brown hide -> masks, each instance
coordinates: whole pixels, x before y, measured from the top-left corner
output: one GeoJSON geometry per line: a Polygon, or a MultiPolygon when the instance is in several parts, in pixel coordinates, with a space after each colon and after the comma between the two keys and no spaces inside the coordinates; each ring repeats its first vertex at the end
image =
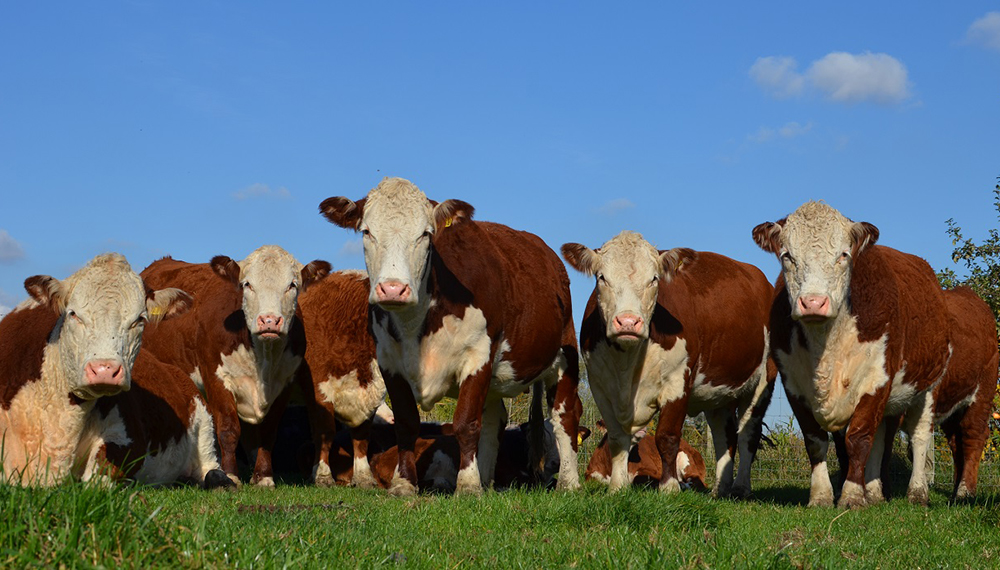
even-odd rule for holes
{"type": "Polygon", "coordinates": [[[967,287],[944,291],[948,309],[953,351],[944,379],[935,390],[934,419],[940,423],[951,448],[954,461],[954,477],[953,498],[961,498],[976,494],[979,464],[989,433],[989,418],[996,392],[999,361],[995,318],[988,305],[967,287]],[[961,405],[974,394],[975,398],[971,404],[961,405]]]}
{"type": "MultiPolygon", "coordinates": [[[[242,429],[233,394],[227,390],[216,374],[223,355],[228,355],[242,346],[252,351],[252,341],[242,310],[242,292],[231,282],[215,273],[209,264],[196,264],[166,258],[155,261],[140,273],[149,288],[177,287],[194,296],[194,305],[186,314],[168,321],[147,327],[143,337],[143,346],[160,360],[176,366],[189,375],[198,370],[203,381],[208,408],[214,420],[220,448],[220,461],[223,470],[233,478],[237,476],[236,452],[242,429]]],[[[258,449],[258,463],[254,471],[254,481],[270,476],[269,453],[277,426],[289,393],[288,389],[272,406],[259,427],[252,430],[255,438],[260,431],[262,455],[258,449]]],[[[305,349],[304,333],[301,321],[297,318],[290,328],[285,353],[301,356],[305,349]]]]}
{"type": "MultiPolygon", "coordinates": [[[[335,454],[341,453],[341,448],[332,446],[337,420],[347,421],[319,387],[330,378],[341,378],[356,373],[357,389],[373,388],[372,362],[375,358],[375,345],[368,329],[368,304],[369,280],[360,272],[335,272],[314,283],[299,296],[299,313],[306,339],[305,361],[299,368],[297,380],[308,404],[316,458],[330,466],[334,477],[344,469],[335,467],[333,463],[344,460],[335,454]]],[[[348,456],[352,470],[354,453],[368,455],[368,438],[355,437],[354,450],[348,456]]],[[[370,423],[371,416],[379,402],[373,402],[365,420],[370,423]]],[[[332,482],[323,480],[317,483],[328,484],[332,482]]],[[[384,397],[384,389],[378,390],[384,397]]]]}
{"type": "MultiPolygon", "coordinates": [[[[663,461],[652,436],[645,436],[631,449],[628,460],[628,470],[634,485],[649,485],[658,484],[662,477],[663,461]]],[[[693,489],[704,490],[707,472],[703,456],[685,440],[681,439],[679,452],[687,455],[689,463],[684,470],[677,473],[676,477],[683,484],[693,489]]],[[[586,471],[585,479],[609,480],[611,475],[611,457],[606,434],[594,450],[586,471]]]]}
{"type": "Polygon", "coordinates": [[[58,321],[59,315],[47,306],[34,306],[36,307],[15,310],[0,320],[0,372],[3,383],[0,387],[0,405],[5,410],[9,410],[14,397],[26,383],[40,380],[44,351],[50,335],[58,321]]]}

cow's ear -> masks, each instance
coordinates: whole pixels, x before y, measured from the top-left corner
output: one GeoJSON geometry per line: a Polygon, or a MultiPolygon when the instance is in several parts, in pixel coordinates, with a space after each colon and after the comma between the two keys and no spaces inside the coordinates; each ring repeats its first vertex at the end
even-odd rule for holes
{"type": "Polygon", "coordinates": [[[697,252],[688,248],[675,248],[661,253],[660,258],[664,276],[668,282],[673,279],[676,274],[683,270],[684,266],[697,260],[697,252]]]}
{"type": "Polygon", "coordinates": [[[584,245],[576,243],[566,243],[561,246],[561,252],[564,258],[570,266],[588,276],[592,276],[597,272],[599,264],[599,258],[598,253],[584,245]]]}
{"type": "Polygon", "coordinates": [[[169,319],[186,313],[193,306],[193,297],[185,291],[175,288],[167,288],[154,291],[147,289],[146,300],[146,306],[150,324],[169,319]]]}
{"type": "Polygon", "coordinates": [[[29,296],[41,305],[50,308],[54,313],[59,314],[62,312],[65,303],[62,283],[59,280],[47,275],[37,275],[27,278],[24,282],[24,286],[29,296]]]}
{"type": "Polygon", "coordinates": [[[330,263],[324,260],[314,260],[303,267],[301,272],[302,280],[302,289],[304,290],[312,284],[324,278],[330,274],[332,267],[330,263]]]}
{"type": "Polygon", "coordinates": [[[359,227],[363,214],[366,197],[355,202],[345,197],[330,197],[321,202],[319,209],[320,213],[330,222],[340,227],[357,231],[359,227]]]}
{"type": "Polygon", "coordinates": [[[472,219],[475,210],[473,206],[463,201],[455,199],[450,199],[433,206],[433,217],[435,233],[441,232],[446,229],[472,219]]]}
{"type": "Polygon", "coordinates": [[[753,229],[752,234],[754,241],[762,250],[776,254],[780,251],[781,247],[779,239],[780,232],[784,225],[785,220],[783,219],[777,222],[767,222],[759,224],[753,229]]]}
{"type": "Polygon", "coordinates": [[[240,269],[239,264],[227,256],[220,255],[212,258],[210,262],[210,266],[217,275],[235,284],[239,284],[240,274],[240,269]]]}
{"type": "Polygon", "coordinates": [[[851,227],[852,255],[856,255],[863,251],[868,247],[876,243],[880,234],[878,228],[872,224],[867,222],[857,222],[851,227]]]}

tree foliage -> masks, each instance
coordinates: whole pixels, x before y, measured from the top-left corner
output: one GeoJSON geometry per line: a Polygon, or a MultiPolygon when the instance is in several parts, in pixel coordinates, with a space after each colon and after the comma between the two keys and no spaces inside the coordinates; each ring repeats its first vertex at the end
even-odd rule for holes
{"type": "MultiPolygon", "coordinates": [[[[951,257],[956,264],[962,264],[967,271],[967,276],[961,277],[951,268],[938,271],[938,278],[943,287],[952,288],[963,285],[971,288],[989,305],[995,316],[1000,315],[1000,232],[995,228],[989,230],[989,237],[979,244],[968,238],[964,237],[960,226],[952,218],[947,220],[947,233],[951,238],[955,248],[951,257]]],[[[1000,183],[993,189],[994,197],[994,207],[998,213],[998,221],[1000,221],[1000,183]]]]}

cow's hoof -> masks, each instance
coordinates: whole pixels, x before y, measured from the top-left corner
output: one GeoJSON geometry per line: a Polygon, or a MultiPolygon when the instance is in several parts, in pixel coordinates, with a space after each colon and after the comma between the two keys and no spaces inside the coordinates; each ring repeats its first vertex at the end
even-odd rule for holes
{"type": "Polygon", "coordinates": [[[878,480],[874,480],[866,485],[865,490],[865,499],[867,505],[873,505],[883,503],[886,501],[881,482],[878,480]]]}
{"type": "Polygon", "coordinates": [[[317,475],[314,479],[314,485],[318,487],[328,488],[334,486],[335,484],[334,478],[330,475],[317,475]]]}
{"type": "Polygon", "coordinates": [[[838,507],[848,509],[855,509],[865,507],[867,503],[865,497],[864,488],[856,483],[849,481],[844,483],[841,496],[838,502],[838,507]]]}
{"type": "Polygon", "coordinates": [[[378,488],[378,484],[371,472],[366,474],[361,476],[356,475],[351,482],[351,486],[362,489],[373,489],[378,488]]]}
{"type": "Polygon", "coordinates": [[[969,490],[964,481],[961,481],[955,493],[954,500],[965,500],[974,497],[974,493],[969,490]]]}
{"type": "Polygon", "coordinates": [[[916,488],[908,489],[907,497],[910,503],[923,506],[928,506],[929,502],[929,496],[928,489],[923,487],[916,488]]]}
{"type": "Polygon", "coordinates": [[[681,491],[680,482],[676,478],[672,478],[660,484],[659,488],[660,492],[671,494],[678,493],[681,491]]]}
{"type": "Polygon", "coordinates": [[[275,488],[275,483],[273,477],[269,476],[260,477],[254,476],[251,480],[251,485],[261,488],[275,488]]]}
{"type": "Polygon", "coordinates": [[[730,496],[735,499],[749,499],[752,495],[752,491],[750,487],[741,485],[735,485],[732,489],[731,495],[730,496]]]}
{"type": "Polygon", "coordinates": [[[417,490],[416,486],[408,480],[401,478],[394,478],[391,483],[388,489],[388,493],[393,496],[404,497],[416,495],[417,490]]]}
{"type": "Polygon", "coordinates": [[[580,483],[578,479],[574,480],[567,479],[565,481],[561,478],[559,478],[556,483],[556,491],[575,491],[581,488],[580,483]]]}
{"type": "Polygon", "coordinates": [[[469,484],[465,485],[457,485],[455,491],[455,496],[482,496],[484,492],[482,485],[476,484],[469,484]]]}
{"type": "Polygon", "coordinates": [[[214,469],[207,472],[203,482],[203,488],[207,490],[214,490],[218,489],[223,490],[236,490],[238,486],[224,471],[218,469],[214,469]]]}
{"type": "Polygon", "coordinates": [[[810,497],[808,504],[809,507],[834,507],[834,499],[832,489],[824,489],[822,490],[811,490],[810,497]]]}

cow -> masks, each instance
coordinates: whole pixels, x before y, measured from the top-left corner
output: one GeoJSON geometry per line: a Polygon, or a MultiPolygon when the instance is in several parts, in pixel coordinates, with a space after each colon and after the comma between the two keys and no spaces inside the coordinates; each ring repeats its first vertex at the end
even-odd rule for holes
{"type": "Polygon", "coordinates": [[[746,497],[751,493],[750,469],[760,441],[763,415],[770,400],[776,372],[769,359],[767,314],[773,289],[760,269],[715,253],[681,248],[659,251],[636,232],[623,231],[595,251],[576,242],[562,245],[563,256],[571,266],[597,281],[581,323],[580,344],[594,398],[607,427],[611,462],[610,490],[614,491],[628,485],[628,454],[639,433],[659,411],[655,442],[663,463],[659,490],[666,492],[679,491],[677,459],[685,417],[704,412],[713,436],[717,460],[713,495],[746,497]],[[741,459],[734,486],[733,473],[737,445],[741,459]]]}
{"type": "Polygon", "coordinates": [[[3,480],[19,484],[50,486],[71,477],[90,479],[98,470],[96,464],[121,458],[118,451],[131,450],[130,466],[118,465],[119,471],[133,468],[136,478],[153,484],[184,475],[213,486],[221,485],[214,447],[170,454],[181,467],[165,474],[152,455],[189,443],[193,434],[168,423],[159,408],[178,403],[160,399],[165,394],[183,394],[186,398],[176,420],[194,429],[194,440],[206,429],[196,396],[170,385],[176,378],[165,376],[140,348],[144,327],[149,324],[179,316],[193,303],[189,294],[174,288],[150,290],[120,254],[105,254],[96,257],[64,281],[40,274],[24,281],[29,298],[0,321],[0,370],[4,371],[0,388],[0,431],[3,443],[3,480]],[[94,445],[99,440],[115,441],[114,446],[94,445]],[[149,436],[138,438],[140,428],[149,436]],[[130,428],[127,432],[120,429],[123,423],[130,428]]]}
{"type": "Polygon", "coordinates": [[[351,482],[354,486],[373,488],[378,484],[371,472],[368,457],[368,442],[373,414],[385,400],[385,386],[376,360],[374,340],[368,333],[368,298],[369,284],[367,275],[359,271],[334,272],[312,284],[299,298],[299,307],[306,340],[305,359],[298,372],[298,380],[308,406],[315,450],[312,478],[318,486],[332,486],[335,482],[331,454],[341,452],[332,447],[338,419],[352,431],[351,482]]]}
{"type": "MultiPolygon", "coordinates": [[[[969,287],[959,287],[943,291],[948,310],[952,352],[945,376],[935,389],[932,418],[934,423],[941,427],[951,450],[954,464],[952,500],[966,499],[974,496],[977,488],[979,466],[989,434],[989,420],[994,397],[997,391],[998,367],[1000,363],[998,352],[996,320],[988,305],[969,287]]],[[[883,489],[887,486],[887,469],[896,430],[891,426],[886,432],[882,469],[883,489]]],[[[933,483],[933,444],[925,462],[928,483],[933,483]]],[[[904,419],[904,430],[909,427],[904,419]]],[[[844,452],[838,447],[838,456],[844,452]]]]}
{"type": "MultiPolygon", "coordinates": [[[[344,197],[331,197],[320,203],[320,212],[332,223],[361,233],[369,279],[370,327],[375,339],[378,363],[395,413],[399,452],[398,470],[388,491],[394,495],[412,495],[419,485],[413,448],[419,433],[418,404],[427,411],[444,396],[456,397],[455,432],[461,452],[455,493],[480,494],[493,478],[500,437],[508,418],[503,398],[517,396],[535,384],[531,420],[540,426],[544,388],[560,456],[559,489],[573,489],[579,487],[576,434],[579,421],[579,368],[568,276],[555,253],[539,237],[500,224],[473,220],[474,207],[461,200],[432,201],[408,180],[387,177],[358,202],[344,197]]],[[[532,441],[532,468],[538,473],[542,466],[540,429],[532,441]]]]}
{"type": "MultiPolygon", "coordinates": [[[[663,461],[657,449],[654,437],[646,435],[640,438],[638,442],[629,452],[628,465],[628,479],[632,485],[649,485],[658,484],[662,479],[663,461]]],[[[697,490],[706,490],[706,466],[702,455],[685,440],[681,438],[676,464],[677,471],[676,477],[682,487],[697,490]]],[[[592,454],[585,473],[585,479],[610,484],[612,467],[607,434],[600,441],[592,454]]]]}
{"type": "Polygon", "coordinates": [[[904,415],[914,448],[914,467],[907,493],[910,502],[927,504],[928,490],[924,468],[934,405],[933,389],[945,374],[950,354],[948,315],[944,296],[931,267],[921,258],[876,244],[880,232],[868,222],[854,222],[823,202],[807,202],[781,221],[761,223],[752,230],[754,241],[764,250],[777,256],[781,264],[770,315],[771,345],[788,399],[804,436],[812,470],[809,506],[832,506],[835,496],[826,463],[828,433],[845,429],[846,477],[837,505],[845,509],[884,501],[880,471],[886,426],[882,419],[896,420],[904,415]]]}
{"type": "Polygon", "coordinates": [[[241,435],[245,435],[245,444],[257,451],[251,485],[274,487],[271,452],[281,415],[291,394],[289,388],[303,359],[305,344],[303,327],[296,315],[298,295],[315,281],[328,274],[331,268],[326,261],[316,260],[304,266],[279,246],[261,246],[240,263],[225,256],[215,256],[208,264],[193,264],[167,257],[153,262],[140,275],[151,287],[178,287],[194,295],[193,309],[178,318],[147,328],[144,337],[144,344],[158,359],[181,369],[203,390],[215,425],[222,469],[239,486],[236,454],[241,435]]]}
{"type": "Polygon", "coordinates": [[[176,367],[159,361],[148,350],[140,349],[133,368],[131,388],[126,392],[100,398],[88,417],[77,452],[77,462],[83,466],[80,478],[84,481],[97,480],[133,480],[150,485],[161,485],[179,481],[196,483],[207,489],[236,487],[220,468],[216,447],[214,424],[201,394],[186,374],[176,367]]]}

